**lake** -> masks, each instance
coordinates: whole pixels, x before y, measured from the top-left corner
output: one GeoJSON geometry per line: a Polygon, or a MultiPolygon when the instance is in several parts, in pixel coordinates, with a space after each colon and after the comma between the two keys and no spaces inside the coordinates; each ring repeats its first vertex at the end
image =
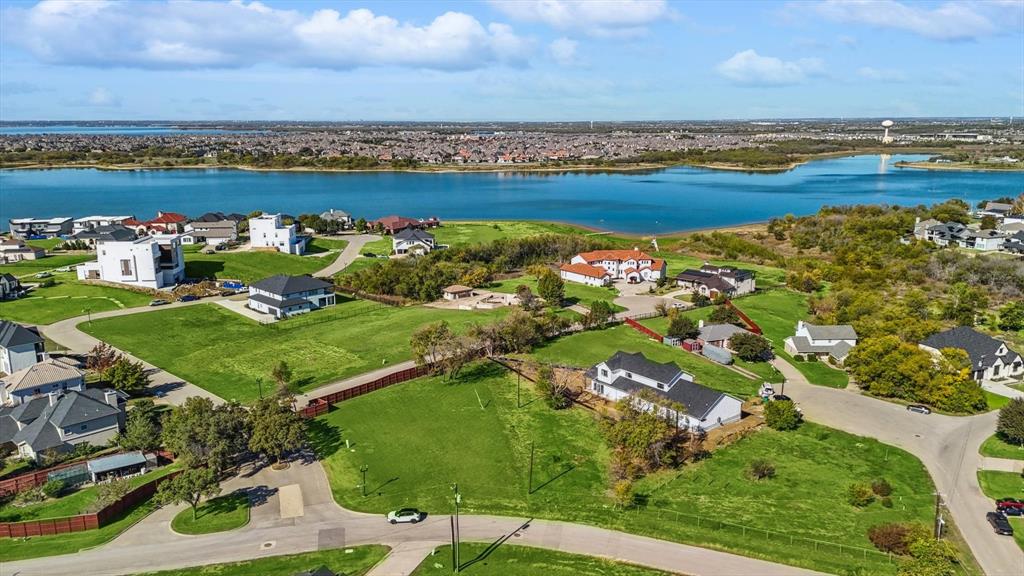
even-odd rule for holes
{"type": "Polygon", "coordinates": [[[882,203],[905,205],[929,204],[951,198],[961,198],[973,204],[982,199],[1017,195],[1024,192],[1024,177],[1021,173],[940,171],[892,168],[894,161],[926,158],[915,155],[885,157],[876,155],[819,160],[779,174],[719,171],[680,167],[651,172],[603,173],[459,173],[362,172],[358,173],[271,172],[218,169],[107,171],[90,169],[0,170],[0,226],[6,227],[9,218],[127,214],[148,220],[159,210],[180,212],[193,217],[208,211],[247,213],[254,210],[300,214],[336,208],[370,219],[393,213],[412,217],[435,216],[445,219],[526,219],[561,221],[622,232],[647,234],[757,222],[788,213],[803,215],[816,212],[823,205],[882,203]]]}

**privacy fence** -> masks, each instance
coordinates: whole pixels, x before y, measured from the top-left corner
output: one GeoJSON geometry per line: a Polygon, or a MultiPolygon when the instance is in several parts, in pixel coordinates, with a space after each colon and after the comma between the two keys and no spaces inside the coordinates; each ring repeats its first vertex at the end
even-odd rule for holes
{"type": "Polygon", "coordinates": [[[312,399],[308,403],[306,407],[300,409],[299,413],[304,418],[310,419],[329,412],[331,405],[359,396],[399,383],[414,379],[428,374],[432,368],[428,365],[419,365],[412,368],[399,370],[360,385],[312,399]]]}

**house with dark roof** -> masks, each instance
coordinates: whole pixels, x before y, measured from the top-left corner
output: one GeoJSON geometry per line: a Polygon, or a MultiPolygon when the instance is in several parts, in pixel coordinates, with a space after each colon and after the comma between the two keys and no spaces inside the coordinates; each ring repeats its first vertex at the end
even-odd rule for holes
{"type": "Polygon", "coordinates": [[[43,360],[45,356],[44,341],[37,328],[25,326],[17,323],[5,320],[0,320],[0,373],[10,374],[31,366],[43,360]]]}
{"type": "Polygon", "coordinates": [[[30,366],[17,371],[0,379],[0,404],[15,405],[23,403],[40,396],[56,392],[63,392],[84,389],[84,372],[68,363],[52,358],[47,358],[30,366]]]}
{"type": "Polygon", "coordinates": [[[193,222],[217,222],[226,220],[230,220],[237,223],[247,219],[244,215],[236,213],[231,213],[227,214],[217,211],[219,212],[208,212],[194,219],[193,222]]]}
{"type": "Polygon", "coordinates": [[[65,393],[51,393],[14,406],[0,407],[0,444],[10,443],[15,445],[20,456],[39,461],[44,451],[71,452],[77,444],[88,443],[95,446],[105,445],[124,428],[125,410],[125,397],[113,390],[89,389],[82,391],[72,391],[65,393]]]}
{"type": "Polygon", "coordinates": [[[731,350],[730,339],[738,333],[751,333],[747,330],[734,324],[722,323],[717,324],[711,323],[705,323],[703,319],[698,322],[699,332],[697,339],[702,346],[709,345],[725,348],[731,350]]]}
{"type": "Polygon", "coordinates": [[[5,300],[18,298],[22,295],[23,289],[18,278],[9,273],[0,273],[0,300],[5,300]]]}
{"type": "Polygon", "coordinates": [[[798,321],[795,335],[784,339],[784,348],[786,352],[794,356],[815,356],[822,359],[831,359],[838,364],[842,364],[850,352],[856,345],[858,337],[853,327],[849,325],[816,325],[803,321],[798,321]]]}
{"type": "Polygon", "coordinates": [[[72,235],[69,239],[86,242],[90,246],[95,247],[98,243],[103,241],[118,242],[133,241],[137,239],[138,235],[134,229],[128,228],[120,224],[114,224],[110,225],[100,225],[90,228],[84,229],[72,235]]]}
{"type": "Polygon", "coordinates": [[[934,354],[940,354],[942,349],[949,348],[964,350],[970,359],[972,378],[979,382],[1006,378],[1017,379],[1024,378],[1024,358],[1017,352],[1009,348],[1004,342],[966,326],[961,326],[929,336],[919,344],[921,348],[934,354]]]}
{"type": "Polygon", "coordinates": [[[690,293],[703,295],[712,299],[720,294],[730,298],[747,294],[754,292],[756,288],[755,272],[748,270],[729,267],[716,266],[705,262],[700,269],[687,269],[676,276],[676,284],[690,293]]]}
{"type": "Polygon", "coordinates": [[[635,397],[645,392],[667,405],[679,404],[685,407],[677,413],[674,409],[664,406],[655,407],[651,402],[640,400],[647,409],[657,409],[659,414],[677,422],[679,427],[697,431],[708,431],[728,423],[740,420],[742,403],[739,399],[695,383],[692,375],[684,372],[674,362],[660,363],[649,360],[641,353],[629,353],[618,351],[610,358],[592,367],[585,373],[590,380],[590,391],[613,402],[628,397],[635,397]]]}
{"type": "Polygon", "coordinates": [[[322,212],[319,216],[322,220],[336,222],[340,225],[341,229],[347,229],[353,227],[354,221],[351,215],[343,210],[331,208],[329,210],[322,212]]]}
{"type": "Polygon", "coordinates": [[[423,254],[434,250],[440,247],[436,243],[434,235],[421,229],[413,228],[406,228],[394,234],[392,238],[393,248],[393,253],[398,255],[413,254],[423,254]]]}
{"type": "Polygon", "coordinates": [[[204,244],[214,246],[237,240],[238,236],[238,222],[231,219],[223,219],[215,221],[194,221],[186,224],[182,240],[183,244],[204,244]]]}
{"type": "Polygon", "coordinates": [[[335,299],[333,284],[307,275],[300,276],[276,275],[249,285],[248,307],[258,312],[271,315],[279,319],[334,305],[335,299]]]}
{"type": "Polygon", "coordinates": [[[441,225],[440,220],[435,217],[417,219],[394,215],[389,215],[370,222],[372,228],[380,228],[385,234],[394,234],[407,228],[424,229],[437,227],[441,225]]]}

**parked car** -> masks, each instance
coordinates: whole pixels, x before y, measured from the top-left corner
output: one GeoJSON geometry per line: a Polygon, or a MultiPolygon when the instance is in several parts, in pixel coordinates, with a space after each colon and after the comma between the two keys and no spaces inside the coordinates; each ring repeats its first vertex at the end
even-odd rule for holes
{"type": "Polygon", "coordinates": [[[159,306],[169,304],[169,301],[168,301],[164,299],[153,299],[149,304],[149,306],[159,306]]]}
{"type": "Polygon", "coordinates": [[[195,301],[199,299],[199,297],[194,295],[184,295],[179,298],[180,303],[181,302],[190,302],[195,301]]]}
{"type": "Polygon", "coordinates": [[[1012,536],[1014,533],[1013,529],[1005,515],[1000,512],[988,512],[986,518],[997,534],[1002,535],[1012,536]]]}
{"type": "Polygon", "coordinates": [[[369,258],[376,258],[376,254],[371,252],[366,252],[362,254],[364,255],[362,256],[369,258]]]}
{"type": "Polygon", "coordinates": [[[215,251],[223,251],[228,249],[228,245],[224,243],[219,243],[221,244],[217,244],[214,248],[215,251]]]}
{"type": "Polygon", "coordinates": [[[57,272],[65,273],[73,271],[72,270],[72,268],[68,266],[64,266],[56,269],[57,272]]]}
{"type": "Polygon", "coordinates": [[[391,524],[406,523],[417,523],[424,519],[426,514],[414,508],[404,508],[399,510],[389,512],[386,517],[391,524]]]}
{"type": "Polygon", "coordinates": [[[930,414],[931,410],[926,406],[918,404],[911,404],[906,407],[908,411],[921,414],[930,414]]]}
{"type": "Polygon", "coordinates": [[[49,272],[44,272],[46,271],[35,274],[35,278],[39,279],[43,279],[52,277],[52,274],[49,272]]]}
{"type": "Polygon", "coordinates": [[[1024,516],[1024,501],[1013,498],[1003,498],[996,501],[996,510],[1003,513],[1008,516],[1024,516]]]}

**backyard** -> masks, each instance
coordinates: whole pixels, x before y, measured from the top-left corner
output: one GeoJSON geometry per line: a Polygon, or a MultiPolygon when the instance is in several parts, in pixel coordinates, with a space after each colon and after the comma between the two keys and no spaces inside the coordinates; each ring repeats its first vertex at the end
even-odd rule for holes
{"type": "Polygon", "coordinates": [[[92,313],[147,305],[154,297],[151,295],[113,287],[87,284],[78,281],[73,273],[59,273],[52,275],[56,285],[49,287],[38,287],[32,290],[27,297],[14,300],[0,301],[0,318],[31,324],[49,324],[72,317],[86,315],[88,311],[92,313]]]}
{"type": "Polygon", "coordinates": [[[83,331],[164,369],[223,398],[248,403],[259,397],[259,378],[267,391],[273,387],[271,372],[280,360],[286,361],[293,371],[291,386],[294,391],[308,391],[321,385],[411,359],[409,337],[419,326],[444,319],[458,330],[476,322],[490,322],[505,314],[507,310],[477,311],[442,310],[422,307],[390,307],[366,300],[349,300],[339,296],[337,306],[267,326],[261,325],[215,304],[204,304],[104,319],[78,325],[83,331]],[[173,326],[174,330],[153,330],[153,326],[173,326]]]}
{"type": "Polygon", "coordinates": [[[50,256],[36,260],[26,260],[10,264],[4,264],[0,265],[0,274],[9,273],[19,278],[23,278],[45,271],[51,271],[58,268],[72,266],[95,259],[95,254],[88,253],[86,254],[66,254],[50,256]]]}
{"type": "Polygon", "coordinates": [[[185,269],[186,276],[190,278],[210,278],[239,280],[245,283],[251,283],[276,274],[298,275],[311,274],[329,265],[337,256],[338,250],[328,249],[334,251],[323,256],[300,256],[274,252],[258,251],[202,253],[190,252],[185,255],[186,264],[185,269]]]}
{"type": "MultiPolygon", "coordinates": [[[[460,573],[472,576],[535,576],[539,574],[546,576],[579,576],[590,575],[613,576],[670,576],[666,572],[600,558],[526,546],[505,544],[495,547],[485,543],[461,543],[459,547],[460,573]]],[[[411,576],[446,576],[452,573],[452,546],[447,545],[436,548],[436,554],[427,557],[411,576]]]]}
{"type": "MultiPolygon", "coordinates": [[[[613,311],[617,312],[625,309],[612,303],[619,293],[613,288],[605,288],[570,282],[565,282],[564,286],[565,300],[564,305],[569,306],[579,304],[588,307],[595,301],[602,300],[610,304],[613,311]]],[[[519,285],[527,285],[534,294],[538,294],[537,278],[531,276],[525,276],[492,283],[482,288],[502,293],[515,293],[519,285]]]]}
{"type": "Polygon", "coordinates": [[[451,513],[453,483],[458,482],[465,513],[492,513],[583,522],[843,574],[896,572],[885,556],[875,553],[865,534],[868,527],[884,522],[914,520],[931,522],[932,483],[921,463],[905,451],[809,423],[790,433],[765,430],[714,453],[709,459],[646,478],[637,483],[637,507],[626,511],[616,510],[609,497],[609,457],[596,416],[581,409],[554,411],[537,398],[530,383],[523,381],[521,407],[517,408],[516,380],[493,365],[475,364],[454,381],[429,376],[339,404],[334,411],[314,421],[310,432],[329,476],[335,499],[344,507],[379,513],[402,506],[414,506],[434,514],[451,513]],[[846,486],[884,476],[892,484],[897,505],[887,509],[877,502],[861,510],[845,503],[846,486]],[[770,459],[778,472],[774,479],[757,482],[745,478],[745,469],[753,458],[770,459]],[[360,466],[366,466],[367,497],[362,497],[360,466]],[[534,454],[533,478],[529,477],[531,448],[534,454]]]}
{"type": "Polygon", "coordinates": [[[135,576],[288,576],[325,566],[336,574],[350,576],[361,576],[383,559],[389,551],[388,547],[379,545],[324,550],[315,552],[269,557],[239,562],[217,564],[141,574],[135,576]]]}

